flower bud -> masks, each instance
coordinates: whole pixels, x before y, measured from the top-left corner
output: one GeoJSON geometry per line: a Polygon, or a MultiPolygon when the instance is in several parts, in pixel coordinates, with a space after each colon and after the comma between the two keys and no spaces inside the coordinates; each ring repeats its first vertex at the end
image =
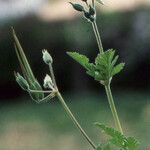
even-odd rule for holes
{"type": "Polygon", "coordinates": [[[90,19],[90,15],[89,12],[84,11],[84,14],[85,18],[89,20],[90,19]]]}
{"type": "Polygon", "coordinates": [[[15,73],[16,81],[23,90],[27,91],[29,89],[29,85],[27,81],[18,73],[15,73]]]}
{"type": "Polygon", "coordinates": [[[44,88],[48,88],[53,89],[54,87],[53,88],[53,83],[51,78],[47,73],[44,79],[44,86],[43,84],[44,88]]]}
{"type": "Polygon", "coordinates": [[[90,4],[89,13],[91,16],[95,15],[96,11],[95,13],[95,8],[93,8],[90,4]]]}
{"type": "Polygon", "coordinates": [[[78,4],[74,4],[70,2],[69,2],[73,7],[74,9],[81,12],[84,11],[84,7],[82,5],[78,4]]]}
{"type": "Polygon", "coordinates": [[[90,22],[94,22],[95,18],[95,15],[92,15],[88,12],[84,11],[84,17],[90,22]]]}
{"type": "Polygon", "coordinates": [[[43,60],[47,65],[48,63],[48,65],[53,63],[53,60],[51,56],[48,52],[47,50],[44,50],[42,51],[43,55],[43,60]]]}

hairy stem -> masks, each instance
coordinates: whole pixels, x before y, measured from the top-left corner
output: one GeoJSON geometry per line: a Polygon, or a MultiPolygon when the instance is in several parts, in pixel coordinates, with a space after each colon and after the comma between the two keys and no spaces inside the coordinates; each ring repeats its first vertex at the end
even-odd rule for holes
{"type": "Polygon", "coordinates": [[[56,82],[54,73],[53,69],[52,64],[49,64],[50,73],[52,78],[52,80],[54,84],[54,86],[57,92],[56,93],[57,98],[58,98],[66,112],[76,126],[82,134],[83,136],[93,148],[94,150],[96,147],[96,145],[94,143],[89,137],[81,126],[77,120],[74,116],[73,114],[67,105],[61,94],[58,90],[58,88],[56,82]]]}
{"type": "Polygon", "coordinates": [[[60,93],[58,91],[57,96],[58,98],[66,112],[76,126],[79,130],[83,136],[93,148],[94,150],[96,147],[94,143],[89,137],[83,129],[79,123],[76,119],[67,105],[64,100],[60,93]]]}
{"type": "Polygon", "coordinates": [[[98,28],[95,20],[92,24],[93,29],[96,39],[100,53],[104,52],[103,51],[103,48],[101,39],[100,34],[98,30],[98,28]]]}
{"type": "Polygon", "coordinates": [[[123,132],[120,121],[119,120],[118,114],[116,109],[112,94],[110,86],[110,85],[111,84],[107,85],[106,84],[105,89],[107,96],[111,111],[115,122],[115,124],[118,130],[123,134],[123,132]]]}

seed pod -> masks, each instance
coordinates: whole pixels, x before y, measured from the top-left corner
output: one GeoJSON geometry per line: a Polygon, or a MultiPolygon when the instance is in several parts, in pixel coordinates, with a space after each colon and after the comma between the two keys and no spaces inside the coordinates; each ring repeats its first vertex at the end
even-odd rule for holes
{"type": "Polygon", "coordinates": [[[27,81],[18,73],[15,73],[16,81],[23,90],[27,91],[29,89],[29,85],[27,81]]]}
{"type": "MultiPolygon", "coordinates": [[[[34,101],[38,102],[39,100],[44,98],[44,94],[41,92],[29,92],[29,93],[31,97],[34,101]]],[[[36,79],[35,81],[30,83],[30,90],[41,91],[42,91],[42,87],[41,86],[36,79]]]]}
{"type": "Polygon", "coordinates": [[[53,60],[51,56],[48,52],[47,50],[44,50],[42,51],[43,55],[43,60],[47,65],[48,63],[48,65],[53,63],[53,60]]]}
{"type": "Polygon", "coordinates": [[[78,4],[76,4],[69,2],[73,7],[76,11],[80,11],[80,12],[84,11],[84,7],[82,5],[78,4]]]}
{"type": "MultiPolygon", "coordinates": [[[[34,86],[36,87],[36,90],[42,91],[42,88],[38,81],[37,80],[34,82],[34,86]]],[[[40,92],[38,92],[39,99],[45,98],[44,97],[44,93],[40,92]]]]}
{"type": "MultiPolygon", "coordinates": [[[[32,100],[37,101],[39,100],[39,96],[38,93],[34,92],[29,92],[29,94],[32,100]]],[[[36,86],[35,88],[34,84],[30,84],[30,88],[29,86],[30,90],[36,90],[36,86]]]]}

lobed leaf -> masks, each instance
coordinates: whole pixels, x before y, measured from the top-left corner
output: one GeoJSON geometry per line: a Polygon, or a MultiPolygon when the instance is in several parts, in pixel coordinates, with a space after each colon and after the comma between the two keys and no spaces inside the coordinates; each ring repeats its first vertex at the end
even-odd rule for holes
{"type": "Polygon", "coordinates": [[[87,70],[86,73],[91,76],[96,80],[101,82],[102,84],[103,80],[105,83],[103,84],[108,84],[110,80],[113,76],[117,74],[123,69],[124,65],[124,63],[119,63],[121,64],[116,65],[116,63],[118,59],[118,54],[116,57],[115,54],[115,50],[111,49],[110,49],[106,51],[97,55],[97,57],[95,59],[95,64],[89,62],[89,59],[84,55],[82,55],[76,52],[67,52],[67,54],[79,63],[87,70]]]}
{"type": "Polygon", "coordinates": [[[136,150],[137,147],[139,143],[138,142],[134,137],[127,137],[122,134],[118,131],[113,128],[109,127],[106,126],[106,125],[98,123],[95,123],[95,125],[99,127],[102,131],[111,137],[111,139],[109,139],[109,142],[117,147],[121,148],[125,150],[136,150]]]}
{"type": "Polygon", "coordinates": [[[127,139],[127,143],[126,144],[129,149],[130,150],[136,150],[139,144],[139,142],[133,137],[128,137],[127,139]]]}
{"type": "Polygon", "coordinates": [[[126,63],[121,63],[119,64],[114,67],[113,66],[112,72],[112,76],[116,75],[117,74],[124,68],[125,64],[126,63]]]}
{"type": "Polygon", "coordinates": [[[89,65],[90,67],[89,59],[84,55],[82,55],[76,52],[67,52],[67,54],[75,60],[85,68],[88,69],[89,65]]]}

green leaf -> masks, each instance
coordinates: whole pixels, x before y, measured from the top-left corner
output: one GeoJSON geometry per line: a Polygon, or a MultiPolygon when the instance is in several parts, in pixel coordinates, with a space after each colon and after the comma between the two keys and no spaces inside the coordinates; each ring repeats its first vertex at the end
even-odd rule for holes
{"type": "Polygon", "coordinates": [[[104,144],[101,144],[96,147],[96,150],[112,150],[110,148],[110,144],[108,143],[104,144]]]}
{"type": "Polygon", "coordinates": [[[127,137],[119,132],[120,131],[115,130],[114,128],[108,127],[106,125],[99,123],[95,123],[95,125],[99,127],[102,131],[111,137],[111,139],[109,139],[109,142],[117,147],[121,148],[125,150],[136,150],[137,147],[139,143],[138,142],[135,138],[131,137],[127,137]]]}
{"type": "Polygon", "coordinates": [[[115,129],[105,126],[104,124],[96,123],[96,127],[97,126],[102,129],[103,132],[112,137],[111,138],[109,141],[113,144],[117,146],[117,147],[124,148],[125,144],[124,146],[126,140],[125,136],[120,133],[120,132],[115,130],[115,129]]]}
{"type": "Polygon", "coordinates": [[[116,57],[115,54],[115,50],[111,49],[108,50],[100,54],[99,53],[95,60],[96,68],[99,72],[100,76],[104,79],[102,80],[108,80],[112,77],[118,73],[123,69],[124,65],[124,63],[120,63],[120,64],[115,66],[116,63],[118,59],[118,54],[116,57]]]}
{"type": "Polygon", "coordinates": [[[108,144],[104,145],[103,150],[112,150],[110,148],[110,144],[106,143],[108,144]]]}
{"type": "Polygon", "coordinates": [[[109,127],[106,126],[106,125],[99,123],[95,123],[95,125],[102,129],[102,131],[106,133],[108,135],[114,138],[119,139],[125,140],[123,139],[125,138],[123,134],[122,134],[118,131],[113,128],[109,127]]]}
{"type": "Polygon", "coordinates": [[[121,63],[117,65],[113,68],[112,72],[112,76],[116,75],[117,74],[124,68],[125,64],[126,63],[121,63]]]}
{"type": "Polygon", "coordinates": [[[95,60],[96,68],[98,70],[99,70],[100,76],[104,77],[101,79],[103,80],[109,80],[112,76],[112,74],[111,74],[113,67],[112,69],[112,64],[110,63],[112,63],[115,52],[113,49],[110,49],[106,51],[100,54],[99,53],[95,60]]]}
{"type": "Polygon", "coordinates": [[[76,52],[67,52],[67,54],[80,64],[87,70],[86,73],[91,76],[95,78],[95,75],[96,69],[94,64],[89,62],[89,58],[88,58],[84,55],[82,55],[76,52]]]}
{"type": "Polygon", "coordinates": [[[103,150],[101,146],[99,146],[101,145],[97,146],[95,150],[103,150]]]}
{"type": "Polygon", "coordinates": [[[127,140],[127,144],[126,144],[129,149],[130,150],[136,150],[139,144],[139,142],[133,137],[128,137],[127,140]]]}
{"type": "Polygon", "coordinates": [[[90,67],[89,59],[84,55],[82,55],[76,52],[67,52],[67,54],[75,60],[85,68],[88,69],[88,67],[90,67]]]}
{"type": "Polygon", "coordinates": [[[111,49],[110,49],[106,51],[97,55],[97,57],[95,59],[95,64],[89,62],[89,59],[84,55],[78,54],[80,53],[72,52],[67,52],[67,54],[79,63],[87,70],[86,73],[91,76],[96,80],[99,81],[104,84],[109,84],[111,78],[122,70],[124,66],[124,63],[119,63],[121,64],[116,65],[116,63],[118,59],[118,54],[116,57],[115,54],[115,50],[111,49]]]}

